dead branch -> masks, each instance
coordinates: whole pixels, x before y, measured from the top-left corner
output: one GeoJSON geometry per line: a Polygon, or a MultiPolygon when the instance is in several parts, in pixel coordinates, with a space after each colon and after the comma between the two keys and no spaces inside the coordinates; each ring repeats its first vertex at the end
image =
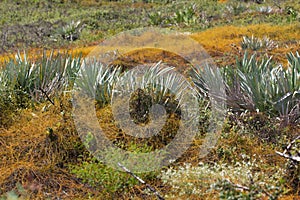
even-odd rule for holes
{"type": "Polygon", "coordinates": [[[145,185],[147,188],[157,196],[159,200],[164,200],[164,197],[161,196],[158,191],[153,188],[153,187],[148,184],[142,179],[136,175],[124,166],[122,164],[118,163],[119,167],[121,167],[124,171],[132,176],[136,179],[141,183],[145,185]]]}
{"type": "Polygon", "coordinates": [[[277,154],[288,159],[298,162],[300,162],[300,152],[298,151],[296,156],[291,155],[290,151],[292,147],[292,145],[296,143],[298,139],[299,140],[300,138],[300,134],[299,136],[295,138],[292,142],[291,141],[285,149],[283,153],[276,151],[275,150],[276,154],[277,154]]]}

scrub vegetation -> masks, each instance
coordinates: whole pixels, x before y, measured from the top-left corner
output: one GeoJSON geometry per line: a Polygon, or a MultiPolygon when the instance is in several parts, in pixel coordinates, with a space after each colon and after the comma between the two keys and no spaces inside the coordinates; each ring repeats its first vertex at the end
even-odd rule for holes
{"type": "MultiPolygon", "coordinates": [[[[160,193],[160,198],[173,199],[299,199],[300,193],[300,2],[275,0],[198,0],[192,1],[120,0],[112,1],[82,0],[31,0],[17,1],[0,1],[0,173],[0,199],[155,199],[159,197],[149,187],[160,193]],[[159,170],[135,174],[148,184],[143,183],[122,168],[117,170],[96,159],[87,149],[92,148],[97,139],[91,131],[83,138],[77,132],[73,118],[74,102],[72,92],[78,88],[85,90],[86,99],[93,98],[99,125],[108,139],[117,147],[135,154],[151,152],[162,148],[176,137],[182,117],[181,99],[162,85],[174,83],[176,76],[166,73],[173,68],[161,68],[165,62],[187,77],[196,90],[199,107],[199,130],[185,153],[178,159],[159,170]],[[217,143],[204,158],[198,156],[209,128],[213,107],[208,97],[212,88],[203,80],[201,68],[195,65],[190,71],[190,64],[178,55],[159,49],[142,49],[121,55],[110,65],[106,66],[96,60],[86,60],[86,56],[102,41],[123,31],[151,26],[182,32],[202,45],[218,66],[217,70],[223,78],[226,97],[226,115],[217,143]],[[139,64],[149,65],[149,69],[143,76],[143,85],[130,96],[129,110],[133,123],[143,126],[151,121],[150,107],[156,103],[165,107],[166,121],[158,135],[147,138],[135,138],[120,128],[114,117],[111,101],[114,85],[134,67],[139,64]],[[169,74],[163,79],[156,79],[155,72],[169,74]],[[157,81],[152,85],[147,82],[149,77],[157,81]]],[[[214,81],[218,78],[215,73],[208,73],[209,79],[214,81]]],[[[81,120],[89,122],[91,116],[81,116],[81,120]]],[[[214,94],[213,98],[222,99],[222,94],[214,94]]],[[[133,87],[136,82],[132,78],[128,85],[133,87]]],[[[135,159],[135,163],[143,164],[144,160],[135,159]]],[[[105,156],[115,157],[112,152],[105,156]]],[[[118,102],[117,108],[125,106],[118,102]]],[[[183,91],[178,87],[177,95],[183,91]]],[[[146,169],[152,166],[142,166],[146,169]]]]}

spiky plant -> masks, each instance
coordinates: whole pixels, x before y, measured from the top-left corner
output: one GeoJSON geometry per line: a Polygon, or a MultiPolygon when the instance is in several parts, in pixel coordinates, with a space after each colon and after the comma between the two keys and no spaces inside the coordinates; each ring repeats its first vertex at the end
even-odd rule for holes
{"type": "Polygon", "coordinates": [[[72,56],[54,55],[52,51],[49,57],[44,53],[42,58],[35,63],[32,64],[32,67],[36,68],[36,79],[34,83],[35,89],[34,91],[30,91],[36,100],[42,100],[44,99],[60,93],[61,91],[70,90],[73,86],[76,76],[76,75],[80,68],[81,64],[81,55],[77,58],[72,58],[72,56]]]}
{"type": "Polygon", "coordinates": [[[13,90],[8,89],[9,86],[6,78],[7,74],[2,70],[0,72],[0,127],[9,125],[11,121],[10,116],[12,116],[14,112],[14,104],[12,101],[11,96],[12,98],[11,91],[13,90]]]}
{"type": "Polygon", "coordinates": [[[209,65],[211,64],[207,64],[203,66],[205,67],[196,66],[193,70],[192,79],[194,83],[198,89],[199,93],[202,97],[208,97],[209,95],[214,98],[219,99],[217,98],[222,98],[220,99],[226,98],[219,95],[223,95],[218,92],[223,88],[222,86],[224,83],[221,76],[220,69],[215,66],[209,65]]]}
{"type": "Polygon", "coordinates": [[[225,80],[226,89],[228,96],[228,105],[235,110],[251,110],[253,111],[258,110],[274,116],[280,115],[281,116],[293,116],[293,122],[299,117],[299,83],[300,85],[299,76],[299,53],[295,55],[291,53],[288,54],[289,67],[285,69],[280,65],[275,65],[272,61],[272,57],[265,57],[260,60],[257,58],[256,53],[249,56],[247,52],[246,52],[241,60],[237,60],[236,66],[232,67],[226,67],[222,68],[223,75],[225,80]]]}
{"type": "Polygon", "coordinates": [[[271,71],[273,66],[271,61],[273,57],[266,57],[261,60],[257,60],[256,53],[252,54],[249,59],[246,52],[241,62],[237,62],[237,74],[239,81],[240,86],[243,94],[250,97],[255,108],[259,110],[268,112],[272,109],[271,105],[273,101],[274,96],[276,95],[276,91],[272,88],[276,87],[276,83],[271,77],[271,71]]]}
{"type": "Polygon", "coordinates": [[[278,46],[276,42],[271,39],[267,37],[266,36],[261,39],[262,38],[258,38],[252,35],[251,37],[247,36],[243,36],[241,44],[242,49],[249,49],[255,51],[263,49],[264,50],[271,50],[277,47],[278,46]]]}
{"type": "Polygon", "coordinates": [[[6,80],[6,86],[5,84],[6,89],[11,96],[15,101],[18,106],[23,107],[28,103],[28,99],[30,98],[30,91],[32,91],[34,87],[35,73],[36,73],[34,68],[31,64],[27,57],[26,53],[24,53],[23,59],[20,53],[19,51],[16,55],[14,60],[12,59],[7,63],[6,64],[3,70],[3,79],[6,80]]]}
{"type": "Polygon", "coordinates": [[[80,34],[82,30],[85,26],[81,21],[71,21],[70,23],[64,26],[60,29],[56,32],[58,32],[57,34],[63,38],[63,39],[71,41],[75,41],[75,40],[79,39],[80,35],[80,34]]]}
{"type": "Polygon", "coordinates": [[[265,6],[257,8],[257,11],[263,14],[269,14],[273,12],[273,8],[269,6],[265,6]]]}
{"type": "Polygon", "coordinates": [[[24,51],[23,57],[19,51],[15,58],[10,60],[5,66],[1,73],[2,79],[6,81],[2,84],[6,91],[11,92],[11,97],[16,99],[18,104],[22,107],[22,106],[26,106],[26,102],[30,99],[34,101],[39,101],[50,100],[50,98],[58,94],[64,90],[69,90],[72,86],[77,73],[80,67],[80,63],[81,57],[73,58],[70,56],[56,55],[52,52],[49,57],[44,52],[43,56],[35,61],[32,61],[27,58],[27,55],[24,51]]]}
{"type": "Polygon", "coordinates": [[[103,65],[103,64],[95,59],[87,59],[83,61],[83,62],[77,78],[74,84],[81,90],[89,97],[95,99],[100,105],[104,105],[110,102],[111,100],[112,93],[115,82],[119,78],[121,71],[121,67],[115,67],[115,68],[108,66],[103,65]]]}
{"type": "Polygon", "coordinates": [[[291,52],[287,54],[288,62],[288,68],[284,69],[281,65],[276,69],[275,77],[278,85],[278,93],[280,93],[281,97],[277,99],[274,103],[275,107],[284,121],[284,123],[299,122],[300,118],[300,56],[297,51],[295,55],[291,52]]]}
{"type": "MultiPolygon", "coordinates": [[[[187,96],[192,95],[191,88],[183,76],[175,72],[173,67],[166,66],[160,62],[151,66],[149,65],[136,67],[134,69],[124,73],[120,78],[114,89],[113,101],[115,102],[113,110],[117,113],[118,116],[129,112],[131,117],[133,117],[135,122],[142,123],[146,123],[150,120],[151,114],[158,115],[158,118],[166,115],[180,118],[181,114],[181,107],[185,101],[187,105],[187,96]],[[126,102],[129,102],[129,110],[127,109],[126,102]],[[154,108],[153,112],[149,111],[154,108]]],[[[192,101],[193,99],[188,99],[192,101]]]]}
{"type": "Polygon", "coordinates": [[[128,72],[124,76],[127,80],[123,81],[128,84],[125,84],[123,89],[126,90],[134,91],[139,88],[143,90],[147,93],[152,97],[153,103],[167,103],[166,96],[173,96],[177,99],[179,103],[182,101],[184,91],[187,89],[188,85],[184,77],[174,71],[174,67],[166,66],[160,62],[153,65],[145,67],[142,74],[137,70],[132,70],[128,72]],[[162,101],[165,100],[165,102],[162,101]]]}
{"type": "Polygon", "coordinates": [[[173,18],[174,22],[179,25],[179,24],[183,24],[182,23],[188,26],[189,25],[197,23],[198,19],[198,18],[196,14],[196,5],[194,4],[187,7],[185,7],[181,10],[176,11],[173,18]]]}

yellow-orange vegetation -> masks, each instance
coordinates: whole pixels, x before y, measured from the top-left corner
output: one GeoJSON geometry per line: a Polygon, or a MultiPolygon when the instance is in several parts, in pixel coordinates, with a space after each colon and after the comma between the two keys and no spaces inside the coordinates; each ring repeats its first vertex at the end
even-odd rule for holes
{"type": "Polygon", "coordinates": [[[213,28],[205,31],[193,34],[192,37],[201,44],[208,50],[215,50],[223,52],[230,52],[232,43],[239,46],[243,36],[250,36],[254,35],[254,36],[262,38],[266,36],[273,40],[278,41],[291,41],[300,40],[300,25],[296,24],[283,26],[275,26],[267,24],[257,24],[259,25],[239,26],[225,26],[213,28]]]}
{"type": "MultiPolygon", "coordinates": [[[[300,25],[298,24],[275,26],[268,24],[257,24],[259,25],[239,26],[225,26],[213,28],[208,30],[192,34],[191,38],[197,41],[215,60],[220,65],[233,64],[235,57],[231,55],[238,55],[239,51],[241,51],[241,43],[242,37],[246,35],[251,37],[253,35],[259,38],[266,36],[280,44],[279,47],[267,52],[268,54],[273,56],[275,60],[279,61],[286,64],[286,53],[292,51],[292,52],[299,51],[300,37],[300,25]]],[[[138,52],[132,48],[126,49],[126,46],[119,45],[119,48],[126,52],[127,60],[144,61],[149,58],[156,61],[163,60],[169,61],[173,60],[171,63],[175,65],[174,54],[171,53],[160,53],[164,51],[158,48],[157,50],[152,49],[151,51],[147,50],[147,46],[139,52],[138,52]]],[[[68,49],[57,49],[53,52],[58,52],[69,53],[73,55],[78,55],[81,53],[84,58],[99,47],[94,42],[92,46],[78,47],[72,47],[68,49]]],[[[166,47],[169,52],[173,51],[177,52],[180,46],[176,47],[173,46],[168,50],[169,45],[170,47],[168,38],[162,38],[160,42],[160,47],[166,47]]],[[[33,49],[28,51],[29,58],[36,58],[42,55],[43,50],[39,49],[33,49]]],[[[0,57],[0,63],[14,57],[14,54],[5,54],[0,57]]],[[[140,39],[140,43],[149,41],[153,35],[150,34],[145,34],[140,39]]],[[[108,51],[114,49],[106,47],[108,51]]],[[[106,50],[103,46],[101,52],[106,50]]],[[[50,54],[51,50],[47,50],[48,54],[50,54]]],[[[124,61],[124,57],[120,59],[124,61]]]]}
{"type": "Polygon", "coordinates": [[[126,68],[131,68],[136,66],[140,64],[147,64],[156,63],[160,61],[170,66],[175,67],[176,70],[181,73],[184,74],[186,73],[185,69],[188,69],[187,66],[189,62],[180,56],[171,52],[163,50],[151,48],[147,48],[143,49],[138,49],[121,56],[112,63],[116,65],[122,66],[126,68]]]}
{"type": "MultiPolygon", "coordinates": [[[[7,128],[0,128],[0,144],[1,148],[0,155],[1,159],[0,172],[0,191],[9,191],[13,189],[16,183],[21,184],[29,195],[35,193],[36,197],[45,198],[45,191],[51,192],[55,191],[57,195],[63,195],[62,187],[69,188],[70,195],[76,191],[80,190],[84,185],[76,183],[76,181],[62,168],[57,167],[63,163],[63,160],[71,156],[78,137],[71,130],[71,121],[68,120],[68,126],[65,122],[66,116],[61,116],[58,101],[55,106],[51,106],[47,112],[42,111],[45,104],[38,106],[33,109],[22,110],[15,118],[14,124],[7,128]],[[52,129],[54,135],[50,137],[48,129],[52,129]]],[[[78,159],[74,156],[74,160],[78,159]]]]}
{"type": "Polygon", "coordinates": [[[279,47],[267,53],[270,55],[273,55],[276,60],[283,62],[285,62],[286,58],[286,54],[290,51],[294,51],[299,50],[300,32],[300,24],[295,24],[282,26],[275,26],[268,24],[257,24],[259,25],[239,26],[225,26],[213,28],[205,31],[193,34],[192,38],[199,42],[209,53],[212,57],[218,57],[230,54],[237,54],[237,52],[241,50],[241,43],[242,37],[246,35],[251,37],[253,35],[256,37],[262,38],[266,36],[275,41],[279,43],[279,47]]]}

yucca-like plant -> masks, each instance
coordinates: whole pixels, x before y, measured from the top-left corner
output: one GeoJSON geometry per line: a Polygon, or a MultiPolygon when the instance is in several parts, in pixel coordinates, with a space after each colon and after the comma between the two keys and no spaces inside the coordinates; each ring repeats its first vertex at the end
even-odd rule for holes
{"type": "Polygon", "coordinates": [[[95,59],[87,59],[83,61],[83,62],[77,78],[74,84],[81,90],[90,98],[95,99],[100,105],[104,105],[110,102],[112,97],[113,87],[115,83],[118,79],[120,75],[121,71],[121,67],[115,67],[115,68],[108,66],[103,65],[103,64],[95,59]]]}
{"type": "Polygon", "coordinates": [[[33,83],[35,79],[35,70],[32,66],[25,53],[24,54],[23,59],[20,53],[19,51],[17,55],[16,55],[14,60],[12,59],[7,63],[6,64],[2,72],[3,76],[3,78],[5,81],[5,89],[10,97],[18,106],[23,107],[27,104],[30,97],[30,90],[31,92],[34,88],[34,84],[33,83]]]}
{"type": "Polygon", "coordinates": [[[185,7],[181,10],[176,11],[174,14],[174,15],[173,19],[176,24],[180,24],[183,23],[188,26],[189,25],[197,23],[198,19],[197,15],[196,14],[196,6],[195,4],[193,5],[188,6],[190,7],[185,7]]]}
{"type": "Polygon", "coordinates": [[[165,18],[162,14],[163,13],[159,11],[157,12],[153,12],[148,14],[149,20],[150,20],[150,24],[153,25],[157,26],[158,25],[162,25],[166,19],[165,20],[166,16],[165,18]]]}
{"type": "Polygon", "coordinates": [[[237,70],[237,75],[239,79],[239,83],[242,91],[248,100],[248,94],[256,110],[264,111],[268,111],[273,108],[271,106],[273,99],[276,94],[274,87],[276,87],[276,83],[271,77],[272,64],[271,61],[272,57],[266,57],[259,61],[256,57],[256,54],[251,55],[249,59],[247,53],[246,53],[243,58],[241,62],[236,62],[238,63],[237,70]]]}
{"type": "Polygon", "coordinates": [[[278,85],[278,93],[280,93],[281,97],[277,99],[274,103],[274,105],[277,110],[286,123],[295,122],[299,122],[300,114],[300,56],[298,52],[297,51],[295,55],[292,53],[287,54],[288,62],[288,68],[284,69],[280,65],[276,70],[275,77],[277,81],[278,85]]]}
{"type": "Polygon", "coordinates": [[[294,117],[289,122],[297,120],[299,117],[299,90],[300,86],[299,63],[299,53],[295,55],[291,53],[288,54],[289,67],[285,69],[280,65],[277,66],[271,61],[272,57],[265,57],[259,60],[254,52],[250,57],[247,52],[246,52],[241,60],[237,60],[237,65],[234,67],[226,67],[222,68],[223,75],[225,80],[228,101],[228,105],[234,110],[251,110],[253,111],[258,110],[274,116],[281,115],[289,118],[294,117]]]}
{"type": "Polygon", "coordinates": [[[277,47],[278,46],[276,42],[267,37],[266,36],[261,39],[253,36],[253,34],[251,37],[247,36],[243,36],[241,44],[242,49],[249,49],[255,51],[262,49],[269,50],[271,50],[277,47]]]}
{"type": "Polygon", "coordinates": [[[257,8],[257,11],[263,14],[269,14],[273,12],[273,8],[269,6],[265,6],[257,8]]]}
{"type": "Polygon", "coordinates": [[[42,59],[32,65],[37,69],[37,77],[35,83],[35,87],[36,91],[33,93],[36,97],[34,98],[38,99],[44,96],[52,96],[64,90],[70,90],[73,86],[76,76],[76,75],[80,68],[81,64],[81,57],[76,58],[72,58],[71,56],[56,55],[56,57],[52,52],[49,57],[44,54],[42,59]]]}
{"type": "Polygon", "coordinates": [[[256,52],[250,56],[246,52],[241,60],[237,60],[237,64],[235,67],[227,66],[222,69],[229,101],[229,106],[234,110],[251,110],[253,111],[258,110],[264,112],[270,113],[274,113],[273,103],[275,99],[279,98],[281,95],[278,90],[278,86],[276,78],[274,75],[274,66],[271,61],[272,57],[265,57],[260,60],[257,59],[256,52]],[[234,99],[237,102],[233,102],[234,99]]]}
{"type": "Polygon", "coordinates": [[[143,66],[140,72],[138,68],[137,70],[131,70],[124,75],[125,80],[119,79],[127,84],[122,86],[122,90],[134,91],[139,88],[143,90],[151,96],[153,103],[162,103],[162,100],[166,100],[166,96],[175,96],[179,103],[181,102],[185,91],[187,89],[188,85],[184,77],[174,71],[174,67],[165,66],[160,62],[159,62],[151,66],[143,66]]]}
{"type": "Polygon", "coordinates": [[[227,7],[228,12],[236,16],[239,15],[244,12],[248,9],[247,6],[246,6],[243,4],[239,2],[232,2],[228,4],[227,3],[226,9],[227,7]]]}
{"type": "Polygon", "coordinates": [[[39,101],[50,100],[50,98],[58,94],[64,90],[70,89],[73,85],[77,72],[80,67],[80,57],[73,59],[71,56],[55,55],[54,56],[53,51],[48,58],[44,52],[43,57],[34,62],[28,59],[25,52],[22,58],[20,51],[16,56],[15,60],[11,59],[5,66],[1,73],[1,79],[6,80],[2,84],[6,91],[10,91],[12,98],[16,98],[20,106],[25,106],[26,102],[30,99],[35,101],[39,101]]]}
{"type": "MultiPolygon", "coordinates": [[[[122,74],[114,88],[113,99],[114,104],[113,109],[115,116],[119,116],[123,119],[121,123],[131,127],[135,125],[130,121],[125,121],[128,119],[133,118],[135,123],[147,123],[151,119],[155,119],[155,124],[160,123],[164,120],[166,116],[178,118],[185,116],[186,111],[193,113],[198,108],[196,104],[192,104],[189,102],[195,102],[197,97],[195,93],[187,82],[184,77],[174,71],[173,67],[166,66],[159,62],[151,66],[149,65],[139,66],[122,74]],[[187,108],[183,110],[182,108],[187,108]]],[[[193,118],[194,114],[189,116],[193,118]]]]}
{"type": "Polygon", "coordinates": [[[216,67],[213,67],[208,64],[203,67],[196,66],[193,70],[192,79],[194,83],[199,90],[199,92],[203,97],[207,97],[209,94],[216,98],[220,97],[217,93],[218,89],[222,88],[223,82],[220,72],[220,69],[216,67]]]}
{"type": "MultiPolygon", "coordinates": [[[[194,126],[195,119],[200,115],[195,114],[199,109],[197,102],[197,96],[185,78],[180,74],[175,72],[173,67],[166,66],[160,62],[152,65],[138,66],[122,74],[115,85],[112,98],[113,102],[112,106],[112,110],[116,119],[121,127],[126,127],[126,133],[141,137],[154,133],[159,133],[161,129],[164,125],[168,126],[172,124],[172,128],[165,132],[163,131],[161,135],[155,139],[159,141],[163,140],[166,141],[172,137],[179,124],[177,120],[182,119],[182,122],[179,128],[194,126]],[[150,126],[146,129],[143,129],[144,125],[150,126]],[[136,126],[137,123],[143,126],[136,126]]],[[[196,131],[195,127],[192,131],[196,131]]],[[[156,143],[160,145],[160,142],[156,143]]]]}
{"type": "Polygon", "coordinates": [[[80,21],[71,21],[71,22],[63,27],[57,31],[58,33],[63,39],[71,41],[75,41],[75,40],[79,39],[80,35],[81,32],[85,25],[80,21]]]}
{"type": "Polygon", "coordinates": [[[197,89],[197,95],[200,100],[209,100],[211,108],[215,111],[214,113],[219,115],[220,114],[221,119],[226,109],[226,98],[227,100],[225,89],[225,85],[220,69],[216,66],[209,62],[202,66],[195,66],[195,68],[193,68],[193,72],[191,75],[192,80],[195,85],[197,89]]]}
{"type": "Polygon", "coordinates": [[[10,117],[13,113],[14,107],[14,105],[11,98],[12,97],[11,92],[13,90],[9,90],[8,87],[8,83],[6,77],[6,72],[5,74],[3,70],[0,70],[0,127],[8,125],[10,122],[10,117]]]}

